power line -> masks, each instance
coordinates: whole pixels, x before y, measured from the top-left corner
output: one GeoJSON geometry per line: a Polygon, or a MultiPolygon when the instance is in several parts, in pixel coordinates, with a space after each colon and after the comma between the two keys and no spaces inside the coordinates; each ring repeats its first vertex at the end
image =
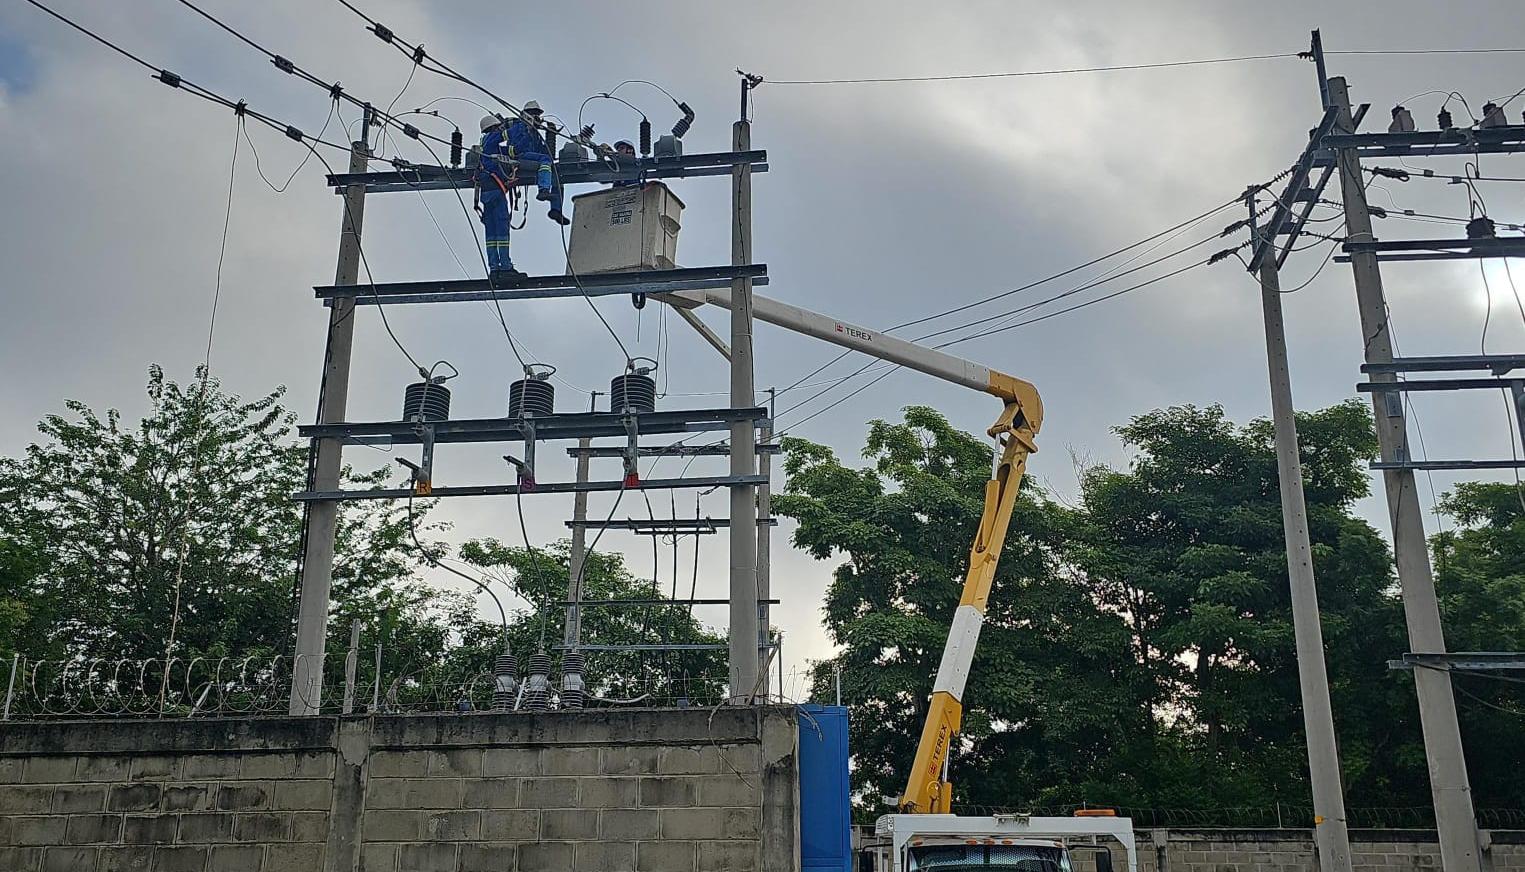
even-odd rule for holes
{"type": "Polygon", "coordinates": [[[883,332],[888,332],[923,323],[960,312],[1023,292],[1095,265],[1144,245],[1178,230],[1192,226],[1219,212],[1242,201],[1241,195],[1185,221],[1179,223],[1129,245],[1115,250],[1078,265],[1015,288],[992,295],[973,302],[889,327],[883,332]]]}
{"type": "MultiPolygon", "coordinates": [[[[177,0],[182,4],[249,46],[270,58],[276,68],[300,78],[328,91],[332,99],[332,105],[329,121],[341,98],[365,109],[375,118],[380,118],[384,126],[399,127],[406,136],[415,140],[428,151],[432,159],[446,170],[447,176],[454,175],[425,139],[432,139],[442,144],[453,145],[451,140],[429,134],[410,124],[402,122],[399,117],[391,114],[394,106],[401,98],[411,83],[421,63],[416,60],[403,87],[384,110],[377,110],[372,104],[344,92],[337,82],[331,85],[293,62],[250,38],[235,28],[188,0],[177,0]]],[[[496,290],[493,288],[491,301],[510,348],[521,368],[525,367],[525,361],[519,350],[516,340],[508,326],[496,290]]],[[[453,192],[470,224],[470,216],[458,189],[453,188],[453,192]]],[[[282,193],[303,165],[299,164],[285,184],[276,190],[282,193]]],[[[444,239],[444,233],[425,202],[425,209],[444,239]]],[[[390,161],[406,179],[401,161],[390,161]]],[[[485,270],[487,264],[484,256],[482,262],[485,270]]],[[[447,249],[450,242],[445,238],[447,249]]],[[[326,130],[328,121],[323,125],[326,130]]],[[[482,251],[478,248],[479,257],[482,251]]]]}
{"type": "MultiPolygon", "coordinates": [[[[896,324],[884,329],[886,333],[934,320],[1024,292],[1098,264],[1183,229],[1188,228],[1241,201],[1241,195],[1193,217],[1133,243],[1077,265],[1006,291],[991,295],[976,301],[896,324]]],[[[848,348],[778,391],[779,396],[800,387],[813,387],[804,383],[854,352],[848,348]]],[[[830,380],[830,384],[835,385],[865,370],[861,369],[849,375],[830,380]]],[[[1275,182],[1273,180],[1259,187],[1263,188],[1275,182]]],[[[1005,317],[1009,312],[994,317],[1005,317]]],[[[983,323],[984,319],[970,324],[983,323]]]]}
{"type": "Polygon", "coordinates": [[[1049,297],[1008,311],[918,336],[913,341],[919,342],[1028,311],[1074,295],[1122,277],[1136,273],[1214,241],[1219,238],[1215,235],[1191,244],[1127,270],[1083,284],[1049,297]]]}
{"type": "MultiPolygon", "coordinates": [[[[338,81],[331,83],[249,37],[237,29],[188,0],[177,0],[183,5],[267,57],[276,68],[324,90],[336,101],[342,100],[369,111],[376,123],[397,128],[407,137],[415,139],[425,138],[434,140],[442,145],[451,145],[450,140],[427,133],[393,115],[390,111],[405,91],[420,63],[415,60],[415,66],[403,88],[383,112],[369,102],[348,93],[338,81]]],[[[401,169],[395,161],[388,161],[396,168],[401,169]]],[[[385,148],[384,140],[380,147],[385,148]]]]}
{"type": "Polygon", "coordinates": [[[1136,64],[1033,70],[1007,72],[916,76],[804,80],[767,80],[771,85],[806,85],[900,83],[1033,77],[1193,66],[1231,63],[1275,59],[1289,59],[1299,57],[1297,52],[1136,64]]]}
{"type": "Polygon", "coordinates": [[[138,55],[109,40],[36,0],[26,0],[30,4],[118,54],[153,72],[155,79],[168,86],[232,110],[240,116],[251,117],[282,133],[293,140],[304,144],[315,143],[339,150],[349,152],[349,146],[324,140],[304,133],[298,128],[255,110],[244,100],[234,101],[195,83],[167,69],[155,66],[138,55]]]}
{"type": "MultiPolygon", "coordinates": [[[[1189,264],[1165,274],[1109,294],[1030,319],[995,329],[979,332],[933,346],[940,349],[964,342],[1005,332],[1072,312],[1131,293],[1183,273],[1216,262],[1211,258],[1189,264]]],[[[1248,247],[1249,243],[1243,243],[1238,249],[1248,247]]]]}
{"type": "MultiPolygon", "coordinates": [[[[933,346],[940,349],[971,340],[1001,333],[1040,322],[1122,296],[1199,267],[1216,262],[1216,258],[1209,258],[1188,265],[1146,281],[1100,297],[1020,322],[975,333],[933,346]]],[[[837,407],[902,368],[900,364],[892,364],[877,377],[786,428],[777,435],[782,436],[820,415],[837,407]]],[[[780,417],[812,401],[834,388],[829,387],[780,412],[780,417]]],[[[843,381],[856,377],[876,365],[879,361],[872,361],[845,377],[843,381]]],[[[1249,243],[1244,243],[1235,250],[1247,247],[1249,243]]]]}
{"type": "Polygon", "coordinates": [[[1474,48],[1452,49],[1380,49],[1358,50],[1325,50],[1324,55],[1424,55],[1447,54],[1481,54],[1504,53],[1525,53],[1525,48],[1509,48],[1474,48]]]}
{"type": "MultiPolygon", "coordinates": [[[[772,85],[809,85],[907,83],[943,81],[956,81],[1049,76],[1199,66],[1306,57],[1304,52],[1285,52],[1278,53],[1146,63],[985,73],[802,80],[766,80],[772,85]]],[[[1525,48],[1473,48],[1469,49],[1404,49],[1328,50],[1324,54],[1354,56],[1369,55],[1485,54],[1525,52],[1525,48]]]]}
{"type": "MultiPolygon", "coordinates": [[[[194,83],[171,71],[156,66],[35,0],[26,1],[101,44],[156,73],[154,78],[171,87],[233,110],[242,124],[250,116],[304,146],[333,174],[333,168],[317,149],[320,144],[349,153],[353,147],[335,143],[303,133],[300,129],[252,109],[244,100],[234,101],[194,83]]],[[[423,371],[415,358],[400,341],[390,326],[369,268],[363,247],[357,247],[382,323],[393,343],[414,368],[423,371]]],[[[346,215],[355,223],[347,198],[345,204],[346,215]]]]}
{"type": "Polygon", "coordinates": [[[428,55],[422,44],[412,44],[398,35],[391,29],[364,12],[348,0],[337,1],[370,25],[367,29],[384,42],[396,48],[422,68],[434,73],[470,86],[501,104],[514,115],[521,116],[519,108],[494,92],[435,57],[428,55]]]}
{"type": "MultiPolygon", "coordinates": [[[[468,85],[497,101],[522,121],[524,116],[517,106],[439,59],[429,56],[422,45],[409,42],[347,0],[337,0],[340,4],[367,22],[370,31],[384,42],[397,48],[415,64],[415,69],[420,68],[468,85]]],[[[569,273],[588,305],[619,348],[628,365],[633,359],[625,344],[586,291],[576,272],[569,267],[569,273]]],[[[587,145],[595,145],[581,136],[580,132],[567,131],[569,138],[587,145]]],[[[567,247],[564,225],[561,231],[564,253],[567,247]]],[[[552,166],[553,173],[557,173],[556,184],[560,185],[559,174],[553,161],[552,166]]],[[[416,128],[407,134],[417,139],[416,128]]]]}

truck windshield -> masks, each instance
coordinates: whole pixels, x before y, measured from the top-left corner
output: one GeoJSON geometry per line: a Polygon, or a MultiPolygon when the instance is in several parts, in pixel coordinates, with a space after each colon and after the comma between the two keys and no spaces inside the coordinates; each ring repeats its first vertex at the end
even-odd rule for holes
{"type": "Polygon", "coordinates": [[[929,845],[910,848],[910,869],[932,872],[960,872],[964,870],[977,870],[1007,872],[1070,872],[1070,866],[1066,852],[1062,848],[1026,845],[929,845]]]}

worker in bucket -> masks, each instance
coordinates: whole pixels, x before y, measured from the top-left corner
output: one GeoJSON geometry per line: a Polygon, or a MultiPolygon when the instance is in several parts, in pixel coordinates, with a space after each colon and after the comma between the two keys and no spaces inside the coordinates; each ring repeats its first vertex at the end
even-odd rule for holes
{"type": "Polygon", "coordinates": [[[515,269],[511,260],[509,236],[512,211],[511,200],[517,190],[515,175],[516,165],[512,162],[510,149],[507,144],[503,119],[490,113],[481,119],[480,163],[476,179],[478,211],[484,226],[484,233],[490,281],[496,286],[522,278],[525,274],[515,269]]]}
{"type": "Polygon", "coordinates": [[[509,124],[507,132],[511,156],[519,160],[538,162],[537,172],[538,200],[550,202],[548,218],[561,225],[570,224],[570,220],[562,212],[562,190],[553,177],[552,159],[545,141],[539,129],[542,110],[536,101],[531,100],[525,104],[519,116],[509,124]]]}

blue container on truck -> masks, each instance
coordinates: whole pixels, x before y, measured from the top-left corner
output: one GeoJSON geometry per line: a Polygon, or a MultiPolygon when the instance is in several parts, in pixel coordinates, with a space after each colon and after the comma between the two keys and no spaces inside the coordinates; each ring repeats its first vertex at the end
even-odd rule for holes
{"type": "Polygon", "coordinates": [[[803,872],[852,872],[848,728],[847,708],[843,706],[807,705],[798,706],[799,730],[800,819],[801,857],[803,872]]]}

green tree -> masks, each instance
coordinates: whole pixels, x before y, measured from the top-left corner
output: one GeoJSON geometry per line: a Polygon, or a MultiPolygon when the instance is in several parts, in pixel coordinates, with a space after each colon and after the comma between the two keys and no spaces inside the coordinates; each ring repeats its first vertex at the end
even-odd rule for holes
{"type": "MultiPolygon", "coordinates": [[[[1135,457],[1125,472],[1097,466],[1083,473],[1080,507],[1067,509],[1029,486],[1019,501],[965,699],[966,733],[952,763],[957,803],[1034,807],[1086,802],[1129,806],[1206,808],[1307,802],[1306,773],[1274,454],[1268,422],[1236,426],[1218,409],[1186,406],[1141,415],[1117,431],[1135,457]]],[[[816,674],[841,664],[853,718],[857,784],[871,805],[898,794],[912,753],[963,572],[990,460],[986,442],[952,429],[932,410],[911,408],[903,424],[871,422],[863,469],[848,469],[823,447],[793,440],[787,444],[788,488],[774,505],[800,523],[794,541],[819,558],[842,557],[823,610],[841,654],[816,674]]],[[[1403,649],[1401,618],[1383,540],[1351,511],[1370,486],[1364,463],[1375,449],[1371,422],[1361,404],[1349,403],[1299,416],[1310,518],[1337,718],[1351,800],[1376,805],[1423,804],[1428,795],[1409,682],[1385,669],[1386,658],[1403,649]]]]}
{"type": "MultiPolygon", "coordinates": [[[[490,538],[466,541],[459,550],[462,560],[482,571],[489,582],[500,582],[499,593],[514,591],[528,606],[509,611],[507,640],[501,622],[477,622],[452,654],[451,669],[467,673],[477,664],[487,664],[506,647],[519,657],[522,670],[529,655],[544,650],[559,665],[565,625],[565,602],[569,580],[569,543],[563,539],[548,548],[515,546],[490,538]]],[[[608,699],[646,698],[651,704],[671,704],[683,698],[695,704],[714,704],[723,698],[728,673],[726,652],[720,648],[657,652],[635,651],[588,651],[585,676],[590,695],[608,699]]],[[[635,607],[588,606],[582,609],[580,640],[586,645],[623,645],[665,643],[724,646],[726,640],[696,620],[688,607],[656,605],[635,607]]],[[[594,550],[588,553],[584,566],[584,600],[662,600],[667,597],[648,580],[635,578],[618,553],[594,550]]]]}
{"type": "MultiPolygon", "coordinates": [[[[825,698],[832,667],[841,666],[855,758],[853,781],[865,808],[873,812],[898,799],[925,714],[934,674],[959,595],[991,465],[991,445],[954,429],[933,409],[907,408],[904,423],[870,422],[863,469],[846,468],[828,448],[798,439],[785,440],[787,491],[774,497],[774,510],[799,521],[793,543],[820,559],[841,557],[823,607],[826,628],[843,653],[816,668],[816,696],[825,698]]],[[[1002,805],[1039,798],[1054,784],[1090,780],[1100,783],[1126,776],[1109,750],[1147,727],[1149,709],[1140,703],[1145,689],[1131,663],[1127,625],[1119,615],[1096,608],[1084,589],[1071,583],[1062,548],[1071,524],[1061,508],[1029,486],[1018,501],[964,701],[964,741],[951,762],[957,802],[1002,805]]]]}
{"type": "MultiPolygon", "coordinates": [[[[1454,651],[1525,651],[1525,498],[1516,484],[1462,483],[1441,502],[1441,509],[1460,526],[1432,537],[1440,601],[1448,648],[1454,651]]],[[[1511,673],[1460,673],[1453,676],[1472,789],[1480,807],[1525,808],[1525,789],[1517,775],[1519,750],[1525,743],[1525,689],[1511,673]]]]}
{"type": "MultiPolygon", "coordinates": [[[[248,402],[222,392],[214,379],[181,387],[153,366],[146,386],[151,408],[134,427],[113,409],[102,415],[78,402],[67,402],[65,415],[49,415],[38,426],[43,438],[21,456],[0,461],[0,647],[34,658],[163,658],[174,632],[173,656],[184,658],[288,652],[293,612],[294,561],[297,555],[302,511],[290,496],[305,487],[306,447],[292,436],[293,415],[280,405],[281,389],[248,402]]],[[[449,636],[440,611],[460,605],[413,584],[417,568],[403,508],[378,502],[354,502],[341,512],[334,573],[335,614],[386,617],[394,642],[442,656],[449,636]]],[[[349,621],[336,619],[330,649],[344,651],[349,621]]],[[[355,484],[380,484],[388,470],[348,477],[355,484]]]]}
{"type": "MultiPolygon", "coordinates": [[[[1116,431],[1138,455],[1126,472],[1097,467],[1083,477],[1084,535],[1075,553],[1101,603],[1130,616],[1135,656],[1151,673],[1151,706],[1168,715],[1170,733],[1179,753],[1164,761],[1154,802],[1203,807],[1258,804],[1276,795],[1306,796],[1306,775],[1272,429],[1263,419],[1241,428],[1226,420],[1220,407],[1183,406],[1142,415],[1116,431]]],[[[1362,463],[1376,448],[1366,407],[1354,401],[1297,417],[1329,673],[1335,677],[1333,693],[1339,728],[1348,789],[1354,795],[1382,793],[1379,804],[1391,805],[1395,788],[1414,797],[1414,771],[1392,778],[1392,762],[1410,751],[1414,735],[1406,721],[1401,678],[1386,674],[1383,652],[1398,650],[1401,638],[1387,552],[1375,530],[1352,514],[1353,503],[1370,491],[1362,463]],[[1388,714],[1387,722],[1373,729],[1367,714],[1375,708],[1388,714]]]]}

